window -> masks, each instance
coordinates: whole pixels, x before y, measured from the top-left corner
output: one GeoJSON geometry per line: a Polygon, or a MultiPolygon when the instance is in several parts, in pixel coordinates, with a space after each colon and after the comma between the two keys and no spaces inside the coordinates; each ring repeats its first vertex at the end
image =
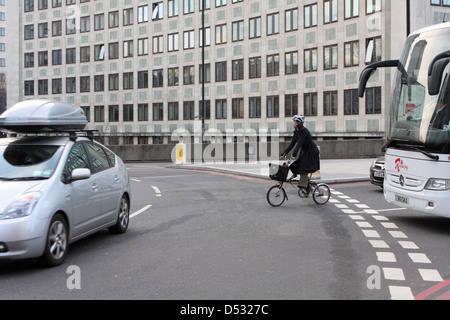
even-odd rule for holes
{"type": "Polygon", "coordinates": [[[76,93],[76,78],[74,77],[68,77],[70,78],[66,78],[66,93],[76,93]]]}
{"type": "Polygon", "coordinates": [[[203,116],[205,118],[203,119],[209,120],[211,117],[210,104],[210,100],[206,100],[204,101],[205,107],[205,113],[203,113],[203,104],[201,100],[199,103],[199,112],[200,118],[201,120],[203,116]]]}
{"type": "Polygon", "coordinates": [[[119,27],[119,11],[112,11],[114,12],[109,12],[109,28],[115,28],[119,27]]]}
{"type": "Polygon", "coordinates": [[[243,80],[244,78],[244,61],[243,59],[239,59],[237,60],[233,60],[232,63],[232,80],[243,80]]]}
{"type": "Polygon", "coordinates": [[[153,103],[153,121],[162,121],[163,119],[163,103],[153,103]]]}
{"type": "Polygon", "coordinates": [[[184,66],[183,69],[183,84],[185,85],[194,84],[195,74],[195,70],[194,66],[184,66]]]}
{"type": "MultiPolygon", "coordinates": [[[[206,46],[210,46],[211,44],[211,28],[209,27],[205,27],[205,44],[206,46]]],[[[203,29],[199,29],[199,35],[200,47],[203,47],[203,29]]]]}
{"type": "Polygon", "coordinates": [[[83,76],[81,77],[80,78],[80,92],[90,92],[90,76],[83,76]]]}
{"type": "Polygon", "coordinates": [[[225,61],[221,62],[216,62],[215,75],[215,80],[216,82],[220,82],[227,81],[227,62],[225,61]]]}
{"type": "Polygon", "coordinates": [[[94,61],[100,61],[104,60],[104,47],[106,47],[102,44],[103,45],[95,45],[94,48],[94,61]]]}
{"type": "MultiPolygon", "coordinates": [[[[211,79],[211,72],[210,65],[209,63],[204,65],[205,71],[205,83],[210,83],[211,79]]],[[[199,68],[199,83],[203,83],[203,65],[200,65],[199,68]]]]}
{"type": "Polygon", "coordinates": [[[119,74],[109,74],[109,90],[112,91],[119,90],[119,74]]]}
{"type": "Polygon", "coordinates": [[[133,57],[134,51],[133,40],[123,41],[123,56],[124,58],[133,57]]]}
{"type": "Polygon", "coordinates": [[[285,116],[287,117],[291,117],[298,114],[298,95],[296,94],[292,94],[288,95],[285,95],[285,116]]]}
{"type": "Polygon", "coordinates": [[[124,104],[123,107],[123,121],[126,122],[132,122],[134,119],[134,108],[133,104],[124,104]]]}
{"type": "Polygon", "coordinates": [[[94,15],[94,30],[103,30],[104,28],[104,14],[102,13],[103,14],[98,14],[94,15]]]}
{"type": "Polygon", "coordinates": [[[338,45],[332,45],[330,46],[325,46],[324,49],[324,70],[337,69],[338,67],[338,45]]]}
{"type": "Polygon", "coordinates": [[[355,115],[359,114],[359,103],[358,90],[356,89],[352,89],[348,90],[344,90],[344,115],[355,115]]]}
{"type": "Polygon", "coordinates": [[[381,0],[366,0],[366,14],[370,14],[378,12],[380,12],[382,8],[381,7],[381,0]]]}
{"type": "Polygon", "coordinates": [[[82,33],[89,32],[90,30],[90,16],[85,16],[87,17],[81,17],[80,20],[80,32],[82,33]]]}
{"type": "Polygon", "coordinates": [[[375,38],[370,38],[366,40],[366,51],[367,53],[372,52],[372,56],[370,57],[366,57],[366,63],[372,63],[377,62],[382,60],[382,46],[381,37],[377,37],[375,38]]]}
{"type": "Polygon", "coordinates": [[[62,79],[60,78],[58,79],[52,79],[52,94],[62,94],[62,79]]]}
{"type": "Polygon", "coordinates": [[[30,40],[34,39],[34,25],[25,25],[24,28],[24,40],[30,40]]]}
{"type": "Polygon", "coordinates": [[[83,111],[85,115],[88,122],[90,122],[90,107],[88,106],[81,106],[81,108],[83,111]]]}
{"type": "Polygon", "coordinates": [[[163,2],[159,2],[157,3],[153,3],[152,6],[152,20],[158,20],[163,19],[164,16],[163,11],[164,13],[163,6],[163,2]]]}
{"type": "Polygon", "coordinates": [[[295,9],[287,10],[285,12],[285,31],[288,32],[298,30],[298,10],[296,7],[295,9]]]}
{"type": "Polygon", "coordinates": [[[261,37],[261,17],[257,17],[253,18],[250,18],[249,21],[249,37],[250,39],[257,38],[261,37]]]}
{"type": "Polygon", "coordinates": [[[324,108],[323,113],[325,116],[336,115],[337,115],[338,109],[338,92],[336,91],[331,91],[327,92],[324,92],[324,108]]]}
{"type": "Polygon", "coordinates": [[[133,8],[123,9],[123,26],[133,25],[133,8]]]}
{"type": "Polygon", "coordinates": [[[183,13],[186,14],[193,13],[195,8],[194,7],[194,0],[183,0],[183,13]]]}
{"type": "Polygon", "coordinates": [[[324,24],[328,24],[330,23],[337,22],[338,20],[338,0],[325,0],[324,3],[324,24]]]}
{"type": "Polygon", "coordinates": [[[224,25],[220,25],[216,26],[215,31],[216,29],[216,39],[215,43],[218,44],[223,44],[227,42],[227,31],[226,24],[222,24],[224,25]]]}
{"type": "Polygon", "coordinates": [[[108,108],[108,118],[109,122],[118,122],[119,120],[119,106],[117,105],[109,105],[108,108]]]}
{"type": "Polygon", "coordinates": [[[71,19],[66,19],[66,35],[76,34],[76,26],[77,26],[76,22],[76,18],[69,18],[71,19]]]}
{"type": "Polygon", "coordinates": [[[125,72],[127,73],[123,73],[123,89],[125,90],[129,89],[133,89],[133,84],[134,86],[133,79],[133,72],[125,72]]]}
{"type": "Polygon", "coordinates": [[[345,56],[344,63],[345,67],[359,66],[359,41],[351,41],[353,42],[348,42],[344,44],[344,52],[345,56]]]}
{"type": "Polygon", "coordinates": [[[138,87],[139,89],[148,88],[148,71],[138,71],[138,87]]]}
{"type": "Polygon", "coordinates": [[[216,101],[216,119],[226,119],[227,117],[227,100],[225,99],[219,99],[217,100],[216,101]]]}
{"type": "Polygon", "coordinates": [[[254,58],[249,58],[249,78],[251,79],[256,78],[260,78],[261,76],[261,64],[262,62],[261,57],[252,57],[254,58]]]}
{"type": "Polygon", "coordinates": [[[96,92],[100,92],[104,91],[104,75],[95,75],[94,78],[94,91],[96,92]]]}
{"type": "Polygon", "coordinates": [[[57,49],[52,51],[52,65],[61,65],[62,63],[62,51],[61,49],[57,49]]]}
{"type": "Polygon", "coordinates": [[[244,99],[242,98],[233,98],[232,101],[232,118],[235,119],[240,119],[244,118],[244,99]]]}
{"type": "Polygon", "coordinates": [[[317,116],[318,97],[317,93],[305,93],[304,96],[304,115],[307,116],[317,116]]]}
{"type": "Polygon", "coordinates": [[[24,12],[30,12],[34,11],[34,0],[24,0],[24,12]]]}
{"type": "Polygon", "coordinates": [[[183,103],[183,119],[186,120],[194,120],[194,111],[195,113],[194,106],[194,101],[186,101],[184,102],[183,103]]]}
{"type": "Polygon", "coordinates": [[[268,102],[266,103],[267,109],[267,117],[271,118],[275,117],[279,117],[279,96],[268,96],[266,101],[268,102]]]}
{"type": "Polygon", "coordinates": [[[175,34],[169,34],[168,37],[168,51],[170,52],[174,51],[178,51],[179,47],[179,34],[177,33],[173,33],[175,34]]]}
{"type": "Polygon", "coordinates": [[[308,49],[304,50],[304,72],[313,72],[318,70],[318,51],[317,47],[312,49],[308,49]]]}
{"type": "Polygon", "coordinates": [[[138,104],[138,121],[148,121],[148,104],[138,104]]]}
{"type": "Polygon", "coordinates": [[[298,72],[298,52],[296,51],[294,52],[289,52],[285,54],[285,74],[297,74],[298,72]]]}
{"type": "Polygon", "coordinates": [[[179,119],[178,102],[169,102],[168,105],[168,120],[170,121],[177,120],[179,119]]]}
{"type": "Polygon", "coordinates": [[[41,95],[47,95],[48,93],[48,80],[46,79],[42,79],[44,80],[38,80],[38,94],[41,95]]]}
{"type": "Polygon", "coordinates": [[[272,14],[268,14],[267,17],[267,36],[277,34],[279,33],[279,13],[274,13],[272,14]]]}
{"type": "Polygon", "coordinates": [[[188,30],[190,31],[185,31],[183,34],[183,48],[186,49],[190,49],[194,48],[195,42],[194,44],[195,31],[193,30],[188,30]]]}
{"type": "Polygon", "coordinates": [[[80,63],[90,62],[90,48],[89,46],[85,46],[80,48],[80,63]]]}
{"type": "Polygon", "coordinates": [[[279,55],[277,54],[273,55],[268,55],[267,58],[267,76],[278,76],[279,74],[279,55]]]}
{"type": "Polygon", "coordinates": [[[450,0],[429,0],[431,1],[431,5],[438,6],[450,6],[450,0]]]}
{"type": "Polygon", "coordinates": [[[104,122],[104,116],[105,112],[104,110],[104,106],[94,106],[94,122],[104,122]]]}
{"type": "Polygon", "coordinates": [[[382,94],[381,87],[377,87],[373,88],[367,88],[366,91],[366,114],[381,114],[382,104],[382,94]]]}
{"type": "Polygon", "coordinates": [[[109,49],[109,59],[118,59],[119,57],[119,43],[117,42],[115,43],[110,43],[108,47],[109,49]]]}
{"type": "Polygon", "coordinates": [[[88,157],[84,148],[83,144],[78,142],[79,143],[74,144],[69,153],[66,164],[66,172],[71,173],[74,169],[81,168],[89,168],[88,157]]]}
{"type": "Polygon", "coordinates": [[[168,0],[168,15],[169,19],[171,17],[178,16],[179,4],[179,0],[168,0]]]}
{"type": "Polygon", "coordinates": [[[42,23],[38,24],[38,38],[46,38],[48,35],[48,23],[42,23]]]}
{"type": "Polygon", "coordinates": [[[227,4],[227,0],[215,0],[215,3],[216,7],[225,6],[227,4]]]}
{"type": "Polygon", "coordinates": [[[163,44],[163,36],[155,36],[157,37],[153,37],[153,53],[162,53],[164,51],[163,44]]]}
{"type": "Polygon", "coordinates": [[[66,64],[75,64],[76,62],[76,48],[70,48],[66,49],[66,64]]]}
{"type": "Polygon", "coordinates": [[[168,86],[177,86],[179,83],[179,68],[177,67],[173,68],[168,68],[168,86]]]}
{"type": "Polygon", "coordinates": [[[143,5],[145,6],[139,6],[138,9],[138,23],[148,22],[148,5],[143,5]]]}
{"type": "Polygon", "coordinates": [[[138,39],[138,56],[147,55],[148,55],[148,38],[144,38],[142,39],[138,39]]]}
{"type": "Polygon", "coordinates": [[[52,36],[61,36],[62,34],[62,21],[56,21],[52,22],[52,36]]]}
{"type": "Polygon", "coordinates": [[[359,16],[359,0],[345,0],[345,19],[347,19],[354,18],[359,16]]]}
{"type": "Polygon", "coordinates": [[[163,85],[163,69],[156,69],[158,70],[153,70],[152,75],[152,84],[153,88],[158,87],[162,87],[163,85]]]}
{"type": "Polygon", "coordinates": [[[107,155],[106,154],[103,149],[98,145],[92,142],[87,142],[86,145],[90,158],[91,168],[93,174],[103,171],[109,168],[110,168],[110,166],[107,155]]]}
{"type": "Polygon", "coordinates": [[[48,66],[48,51],[41,51],[43,52],[38,52],[38,66],[48,66]]]}
{"type": "Polygon", "coordinates": [[[25,53],[24,58],[24,67],[27,68],[34,67],[34,53],[25,53]]]}
{"type": "Polygon", "coordinates": [[[237,21],[232,23],[232,40],[233,42],[237,41],[241,41],[244,40],[244,22],[242,21],[237,21]]]}
{"type": "Polygon", "coordinates": [[[261,97],[250,97],[249,100],[249,118],[261,118],[261,97]]]}
{"type": "Polygon", "coordinates": [[[32,80],[26,80],[24,83],[24,94],[25,96],[34,95],[34,81],[32,80]]]}
{"type": "Polygon", "coordinates": [[[307,28],[313,27],[317,26],[318,20],[318,7],[317,2],[316,4],[308,5],[304,7],[304,27],[307,28]]]}

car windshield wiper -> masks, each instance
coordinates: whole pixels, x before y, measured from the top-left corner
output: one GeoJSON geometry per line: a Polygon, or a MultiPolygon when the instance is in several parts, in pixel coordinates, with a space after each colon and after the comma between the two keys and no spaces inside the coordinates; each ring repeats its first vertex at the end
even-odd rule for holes
{"type": "Polygon", "coordinates": [[[38,176],[32,176],[30,177],[13,177],[15,178],[0,177],[0,180],[11,181],[31,180],[39,180],[48,179],[48,177],[38,176]]]}
{"type": "Polygon", "coordinates": [[[401,149],[412,150],[420,152],[426,156],[434,160],[439,160],[439,156],[431,153],[427,151],[420,149],[418,146],[407,144],[391,141],[384,147],[387,148],[393,146],[401,149]]]}

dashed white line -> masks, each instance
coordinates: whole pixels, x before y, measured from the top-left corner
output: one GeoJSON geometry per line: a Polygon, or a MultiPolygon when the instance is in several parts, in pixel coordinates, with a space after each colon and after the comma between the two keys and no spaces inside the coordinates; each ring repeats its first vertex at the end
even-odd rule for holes
{"type": "Polygon", "coordinates": [[[151,207],[152,207],[152,205],[148,205],[130,215],[130,219],[135,217],[143,212],[147,210],[151,207]]]}

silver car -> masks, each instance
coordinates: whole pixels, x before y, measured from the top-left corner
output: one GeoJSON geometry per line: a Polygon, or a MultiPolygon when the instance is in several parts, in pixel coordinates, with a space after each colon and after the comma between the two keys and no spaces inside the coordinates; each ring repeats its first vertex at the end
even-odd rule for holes
{"type": "Polygon", "coordinates": [[[83,137],[74,138],[66,137],[37,136],[33,137],[11,138],[0,138],[0,260],[12,260],[41,257],[47,266],[61,265],[66,257],[69,244],[105,228],[114,233],[125,233],[128,227],[130,203],[130,189],[129,178],[123,161],[110,150],[91,139],[83,137]]]}

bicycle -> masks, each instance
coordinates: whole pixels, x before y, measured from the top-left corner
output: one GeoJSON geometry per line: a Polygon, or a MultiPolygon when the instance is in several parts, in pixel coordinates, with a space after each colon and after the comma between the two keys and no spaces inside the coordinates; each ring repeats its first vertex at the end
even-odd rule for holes
{"type": "MultiPolygon", "coordinates": [[[[297,175],[293,175],[287,180],[290,171],[289,166],[292,161],[291,158],[288,163],[284,162],[282,166],[269,163],[270,171],[269,175],[272,180],[278,181],[278,184],[270,188],[267,193],[267,202],[273,207],[278,207],[282,205],[285,200],[289,200],[285,189],[284,185],[288,183],[295,187],[294,180],[297,175]]],[[[309,198],[310,194],[317,205],[325,205],[329,201],[331,193],[328,185],[324,183],[317,183],[311,180],[312,176],[312,173],[308,175],[308,184],[306,189],[298,189],[298,195],[302,198],[309,198]]]]}

